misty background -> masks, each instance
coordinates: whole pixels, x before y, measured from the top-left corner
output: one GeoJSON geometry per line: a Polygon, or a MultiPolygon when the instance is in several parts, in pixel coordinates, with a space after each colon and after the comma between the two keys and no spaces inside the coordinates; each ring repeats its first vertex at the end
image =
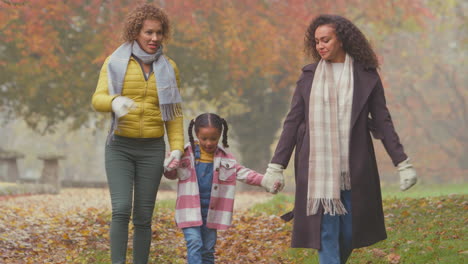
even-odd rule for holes
{"type": "MultiPolygon", "coordinates": [[[[373,45],[381,63],[380,74],[383,80],[387,101],[397,132],[423,183],[464,183],[468,172],[467,81],[467,18],[468,2],[461,0],[421,0],[365,1],[247,0],[165,1],[152,1],[166,10],[171,21],[172,36],[165,48],[165,53],[177,63],[181,75],[185,122],[204,112],[216,112],[228,120],[230,150],[248,167],[264,172],[274,150],[301,68],[312,61],[303,52],[304,34],[309,23],[317,14],[330,13],[346,16],[361,29],[373,45]]],[[[0,150],[13,150],[25,154],[24,158],[18,160],[20,177],[34,179],[41,176],[42,162],[37,156],[46,153],[64,154],[67,159],[59,161],[61,179],[90,182],[105,182],[104,157],[105,140],[110,124],[110,113],[95,113],[90,104],[102,63],[121,43],[120,33],[125,14],[136,6],[136,1],[115,0],[63,1],[40,0],[34,1],[0,1],[0,150]]],[[[374,141],[376,149],[382,184],[396,184],[398,180],[395,170],[380,141],[374,141]]],[[[293,157],[286,173],[289,178],[287,188],[292,191],[293,157]]],[[[0,174],[8,173],[5,166],[0,166],[0,174]]]]}

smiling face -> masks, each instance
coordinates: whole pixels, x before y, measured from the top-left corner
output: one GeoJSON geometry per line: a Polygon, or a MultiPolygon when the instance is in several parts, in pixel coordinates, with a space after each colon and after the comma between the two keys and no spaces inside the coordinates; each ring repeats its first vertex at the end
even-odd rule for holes
{"type": "Polygon", "coordinates": [[[160,21],[156,20],[144,20],[142,28],[137,36],[136,40],[140,47],[146,52],[150,54],[156,53],[160,46],[163,40],[163,34],[162,25],[160,21]]]}
{"type": "Polygon", "coordinates": [[[335,31],[334,27],[331,25],[320,25],[315,31],[315,39],[316,49],[322,59],[326,60],[330,62],[345,62],[345,53],[342,47],[342,42],[338,38],[335,31]]]}
{"type": "Polygon", "coordinates": [[[200,147],[206,152],[211,154],[214,153],[217,147],[219,140],[221,136],[221,131],[218,129],[214,127],[201,127],[196,134],[197,137],[199,141],[200,147]]]}

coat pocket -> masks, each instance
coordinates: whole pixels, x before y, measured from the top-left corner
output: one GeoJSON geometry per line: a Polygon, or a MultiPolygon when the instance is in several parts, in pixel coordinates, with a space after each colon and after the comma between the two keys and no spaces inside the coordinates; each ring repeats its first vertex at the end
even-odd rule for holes
{"type": "Polygon", "coordinates": [[[236,161],[231,159],[221,159],[220,161],[219,174],[219,179],[222,181],[234,181],[236,178],[236,171],[235,164],[236,166],[236,161]]]}
{"type": "Polygon", "coordinates": [[[383,140],[384,138],[384,136],[382,132],[378,130],[376,126],[375,125],[374,120],[370,118],[368,118],[367,125],[368,129],[371,133],[374,138],[377,139],[383,140]]]}
{"type": "Polygon", "coordinates": [[[193,170],[190,158],[191,157],[181,158],[180,166],[177,169],[177,173],[179,180],[183,181],[189,179],[192,173],[192,169],[193,170]]]}

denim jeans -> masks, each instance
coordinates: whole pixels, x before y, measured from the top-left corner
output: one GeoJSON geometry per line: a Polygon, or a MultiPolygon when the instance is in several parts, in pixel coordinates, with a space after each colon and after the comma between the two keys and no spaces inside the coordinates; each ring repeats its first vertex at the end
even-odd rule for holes
{"type": "Polygon", "coordinates": [[[320,264],[345,264],[352,251],[352,225],[351,190],[341,192],[341,200],[348,213],[344,215],[336,215],[332,216],[328,214],[324,214],[322,218],[321,231],[321,248],[319,251],[319,260],[320,264]]]}
{"type": "Polygon", "coordinates": [[[204,225],[200,226],[184,228],[182,229],[185,237],[187,248],[187,260],[188,264],[214,264],[214,258],[215,246],[217,238],[217,229],[206,228],[206,221],[204,221],[204,225]]]}

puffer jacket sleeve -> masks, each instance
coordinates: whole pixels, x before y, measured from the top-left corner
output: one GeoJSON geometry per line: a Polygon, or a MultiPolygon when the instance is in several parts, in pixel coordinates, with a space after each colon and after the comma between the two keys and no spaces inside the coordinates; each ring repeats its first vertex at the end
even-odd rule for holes
{"type": "Polygon", "coordinates": [[[112,100],[119,95],[112,95],[114,96],[109,95],[108,88],[107,65],[109,60],[109,56],[105,61],[101,69],[96,89],[92,97],[92,105],[95,110],[99,112],[112,112],[112,100]]]}
{"type": "MultiPolygon", "coordinates": [[[[167,132],[168,139],[171,151],[176,150],[184,151],[184,141],[183,120],[183,116],[180,116],[170,121],[166,121],[165,124],[167,132]]],[[[179,92],[181,92],[180,87],[181,87],[180,82],[180,78],[179,71],[175,62],[170,59],[169,60],[169,61],[173,67],[175,72],[177,84],[179,88],[179,92]]]]}

